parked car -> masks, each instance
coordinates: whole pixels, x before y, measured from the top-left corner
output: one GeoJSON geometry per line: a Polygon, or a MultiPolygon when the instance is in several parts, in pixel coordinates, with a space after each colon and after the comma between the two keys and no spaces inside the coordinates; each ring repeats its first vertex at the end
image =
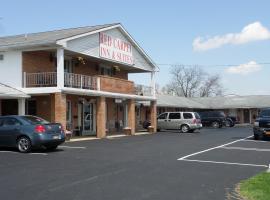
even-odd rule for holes
{"type": "Polygon", "coordinates": [[[161,114],[160,114],[157,119],[157,130],[166,129],[179,129],[184,133],[189,132],[193,132],[197,129],[201,129],[203,127],[202,126],[199,114],[195,112],[166,112],[161,114]]]}
{"type": "Polygon", "coordinates": [[[65,134],[62,126],[58,123],[51,123],[41,118],[34,116],[0,116],[0,146],[11,147],[16,147],[19,151],[24,153],[29,152],[34,148],[46,147],[46,148],[51,150],[56,149],[58,145],[59,145],[65,141],[65,134]]]}
{"type": "Polygon", "coordinates": [[[260,113],[258,117],[255,121],[254,124],[253,128],[254,138],[256,140],[262,139],[266,137],[270,137],[270,108],[266,108],[268,109],[263,109],[260,113]]]}
{"type": "Polygon", "coordinates": [[[202,112],[199,112],[200,118],[201,118],[201,122],[203,126],[210,126],[214,128],[223,128],[221,127],[226,126],[226,118],[224,113],[220,111],[206,111],[202,112]]]}

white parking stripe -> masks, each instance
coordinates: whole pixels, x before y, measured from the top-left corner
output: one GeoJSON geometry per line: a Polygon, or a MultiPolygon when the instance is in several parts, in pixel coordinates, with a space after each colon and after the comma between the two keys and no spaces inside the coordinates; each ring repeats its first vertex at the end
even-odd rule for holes
{"type": "Polygon", "coordinates": [[[214,161],[202,160],[197,160],[185,159],[181,159],[181,161],[195,162],[206,163],[222,164],[231,165],[247,166],[258,167],[263,167],[267,168],[270,166],[266,165],[250,164],[246,163],[241,163],[225,162],[214,161]]]}
{"type": "Polygon", "coordinates": [[[86,149],[86,147],[82,147],[72,146],[61,146],[63,145],[57,147],[64,148],[77,149],[86,149]]]}
{"type": "Polygon", "coordinates": [[[0,153],[11,153],[15,154],[28,155],[49,155],[46,153],[24,153],[26,154],[14,151],[0,151],[0,153]]]}
{"type": "Polygon", "coordinates": [[[269,141],[257,140],[242,140],[245,142],[255,142],[262,143],[263,141],[263,143],[267,142],[270,143],[269,141]]]}
{"type": "Polygon", "coordinates": [[[233,144],[237,142],[245,140],[251,137],[253,137],[253,135],[251,136],[249,136],[245,138],[236,140],[232,142],[231,142],[221,145],[211,148],[201,151],[187,155],[183,157],[176,159],[178,160],[182,160],[192,156],[200,154],[206,152],[216,149],[229,145],[233,144]]]}
{"type": "Polygon", "coordinates": [[[255,148],[251,148],[237,147],[220,147],[223,149],[239,150],[252,151],[261,151],[270,152],[270,149],[265,149],[255,148]]]}

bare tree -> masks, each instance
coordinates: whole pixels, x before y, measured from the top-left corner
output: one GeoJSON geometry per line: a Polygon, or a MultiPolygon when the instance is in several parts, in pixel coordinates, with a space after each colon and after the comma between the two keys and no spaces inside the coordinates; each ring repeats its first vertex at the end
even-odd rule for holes
{"type": "Polygon", "coordinates": [[[223,89],[220,82],[220,77],[217,75],[211,76],[209,75],[203,70],[197,66],[186,67],[177,65],[178,66],[172,66],[171,73],[172,77],[172,81],[162,89],[162,92],[166,94],[189,97],[200,96],[212,96],[221,95],[223,91],[223,89]]]}

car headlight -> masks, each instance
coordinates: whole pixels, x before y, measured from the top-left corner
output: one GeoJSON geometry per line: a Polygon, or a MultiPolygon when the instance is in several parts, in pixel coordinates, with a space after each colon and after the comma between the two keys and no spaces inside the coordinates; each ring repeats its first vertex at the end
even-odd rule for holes
{"type": "Polygon", "coordinates": [[[259,122],[257,121],[255,121],[254,124],[255,127],[259,127],[259,122]]]}

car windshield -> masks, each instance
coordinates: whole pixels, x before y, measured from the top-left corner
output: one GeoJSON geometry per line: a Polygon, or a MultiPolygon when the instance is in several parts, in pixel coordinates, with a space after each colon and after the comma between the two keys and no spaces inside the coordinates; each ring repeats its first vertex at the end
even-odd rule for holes
{"type": "Polygon", "coordinates": [[[260,114],[259,113],[259,117],[263,118],[268,117],[270,117],[270,110],[262,110],[260,114]]]}
{"type": "Polygon", "coordinates": [[[22,118],[28,122],[33,125],[42,124],[48,124],[49,122],[41,118],[33,116],[23,116],[22,118]]]}

